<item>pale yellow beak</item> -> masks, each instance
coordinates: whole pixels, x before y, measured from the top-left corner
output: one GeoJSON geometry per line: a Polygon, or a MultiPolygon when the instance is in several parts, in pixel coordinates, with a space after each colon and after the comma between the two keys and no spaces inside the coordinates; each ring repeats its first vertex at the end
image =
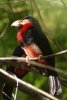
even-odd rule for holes
{"type": "Polygon", "coordinates": [[[13,26],[18,27],[20,25],[19,20],[14,22],[10,25],[13,26]]]}
{"type": "Polygon", "coordinates": [[[11,26],[13,26],[17,27],[21,25],[26,25],[24,24],[30,23],[29,20],[25,19],[26,20],[18,20],[12,23],[11,26]]]}

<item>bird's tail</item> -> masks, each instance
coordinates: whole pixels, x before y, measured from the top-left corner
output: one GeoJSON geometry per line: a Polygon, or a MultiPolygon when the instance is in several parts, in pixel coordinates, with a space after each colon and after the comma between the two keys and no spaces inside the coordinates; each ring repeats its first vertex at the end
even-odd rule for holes
{"type": "Polygon", "coordinates": [[[62,92],[61,84],[58,77],[56,76],[49,76],[49,80],[50,90],[50,94],[54,96],[55,95],[60,95],[62,92]]]}

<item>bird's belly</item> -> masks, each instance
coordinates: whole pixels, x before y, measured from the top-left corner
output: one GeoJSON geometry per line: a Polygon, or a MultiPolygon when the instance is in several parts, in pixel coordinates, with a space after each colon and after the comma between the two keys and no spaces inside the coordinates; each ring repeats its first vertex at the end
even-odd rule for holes
{"type": "Polygon", "coordinates": [[[37,56],[42,55],[42,53],[40,49],[35,43],[32,43],[28,45],[23,47],[24,50],[27,56],[32,57],[39,57],[37,56]]]}
{"type": "MultiPolygon", "coordinates": [[[[41,55],[42,55],[42,53],[39,47],[34,43],[30,44],[26,46],[23,47],[24,50],[27,56],[33,58],[33,57],[37,57],[41,55]]],[[[37,61],[40,63],[45,64],[47,65],[47,61],[46,63],[45,59],[41,59],[37,61]]]]}

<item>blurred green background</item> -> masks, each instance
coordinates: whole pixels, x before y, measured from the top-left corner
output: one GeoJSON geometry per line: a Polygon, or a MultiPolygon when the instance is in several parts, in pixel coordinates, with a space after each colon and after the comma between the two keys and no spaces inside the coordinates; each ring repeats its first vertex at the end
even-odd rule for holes
{"type": "MultiPolygon", "coordinates": [[[[57,41],[62,49],[61,50],[63,50],[67,49],[67,0],[36,0],[0,0],[0,56],[2,57],[11,56],[12,53],[14,49],[18,44],[17,39],[16,41],[16,36],[17,30],[11,27],[11,23],[16,20],[19,19],[23,19],[25,16],[30,15],[34,16],[39,22],[42,28],[42,29],[49,40],[52,47],[54,51],[54,53],[57,52],[61,51],[58,49],[54,42],[57,41]],[[45,26],[46,24],[46,28],[45,26]],[[48,34],[47,32],[48,30],[48,34]]],[[[33,72],[30,72],[22,79],[37,87],[48,92],[49,91],[48,84],[48,80],[47,78],[42,76],[38,74],[33,72]]],[[[61,69],[65,71],[67,71],[66,64],[67,66],[67,61],[65,60],[63,56],[57,56],[56,58],[55,56],[56,62],[56,67],[61,69]]],[[[20,91],[18,91],[17,100],[33,100],[33,98],[25,94],[20,91]]],[[[63,93],[58,97],[62,100],[67,100],[67,88],[62,85],[63,91],[63,93]]],[[[67,79],[67,77],[58,73],[60,77],[61,76],[67,79]]],[[[65,56],[67,56],[66,53],[65,56]]]]}

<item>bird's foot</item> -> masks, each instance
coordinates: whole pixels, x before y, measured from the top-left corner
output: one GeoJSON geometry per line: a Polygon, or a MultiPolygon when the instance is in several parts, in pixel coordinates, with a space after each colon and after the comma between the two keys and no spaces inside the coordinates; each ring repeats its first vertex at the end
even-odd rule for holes
{"type": "Polygon", "coordinates": [[[28,65],[29,66],[30,65],[30,61],[29,56],[26,56],[26,62],[28,65]]]}
{"type": "Polygon", "coordinates": [[[39,61],[43,60],[43,55],[39,55],[38,58],[39,61]]]}

